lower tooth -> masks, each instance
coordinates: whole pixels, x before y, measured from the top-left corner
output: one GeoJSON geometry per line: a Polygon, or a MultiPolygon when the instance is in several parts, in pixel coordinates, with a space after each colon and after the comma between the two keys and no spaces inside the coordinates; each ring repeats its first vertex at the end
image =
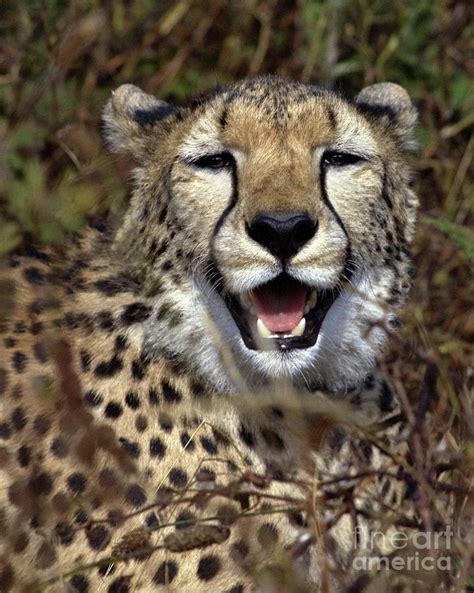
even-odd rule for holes
{"type": "Polygon", "coordinates": [[[260,336],[264,338],[269,338],[273,335],[271,331],[269,330],[268,329],[260,318],[258,318],[257,321],[257,330],[260,336]]]}
{"type": "Polygon", "coordinates": [[[297,337],[302,336],[305,330],[306,322],[306,320],[304,316],[300,321],[297,326],[295,326],[291,332],[290,332],[292,336],[296,336],[297,337]]]}

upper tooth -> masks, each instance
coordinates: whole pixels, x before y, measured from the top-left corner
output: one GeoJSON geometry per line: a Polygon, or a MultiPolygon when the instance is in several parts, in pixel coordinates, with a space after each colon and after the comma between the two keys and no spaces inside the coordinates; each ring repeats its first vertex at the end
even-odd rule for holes
{"type": "Polygon", "coordinates": [[[315,290],[316,291],[312,291],[309,300],[308,298],[308,302],[310,309],[314,308],[316,306],[318,299],[317,291],[315,290]]]}
{"type": "Polygon", "coordinates": [[[302,317],[302,318],[298,324],[294,327],[290,333],[294,336],[299,336],[303,335],[305,329],[306,321],[305,317],[302,317]]]}
{"type": "Polygon", "coordinates": [[[260,318],[258,318],[257,321],[257,330],[260,336],[264,338],[268,338],[272,336],[272,332],[268,329],[260,318]]]}

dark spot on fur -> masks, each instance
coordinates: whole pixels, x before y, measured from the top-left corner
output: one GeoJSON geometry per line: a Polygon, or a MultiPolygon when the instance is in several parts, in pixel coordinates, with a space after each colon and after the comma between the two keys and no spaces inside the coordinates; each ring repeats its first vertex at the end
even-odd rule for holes
{"type": "Polygon", "coordinates": [[[45,496],[51,493],[53,486],[53,480],[49,474],[44,472],[37,475],[31,477],[29,481],[29,486],[32,493],[36,495],[43,495],[45,496]]]}
{"type": "Polygon", "coordinates": [[[52,566],[57,559],[56,552],[52,544],[46,541],[43,541],[36,555],[35,562],[35,567],[43,570],[52,566]]]}
{"type": "Polygon", "coordinates": [[[124,274],[114,277],[110,277],[98,280],[94,283],[94,287],[100,292],[107,296],[111,297],[123,292],[137,292],[140,288],[137,282],[124,274]]]}
{"type": "Polygon", "coordinates": [[[128,504],[135,508],[138,508],[142,506],[146,503],[147,499],[145,492],[141,486],[137,484],[132,484],[127,489],[125,497],[128,504]]]}
{"type": "Polygon", "coordinates": [[[250,448],[255,446],[255,438],[253,434],[246,426],[242,424],[239,431],[239,435],[242,441],[250,448]]]}
{"type": "Polygon", "coordinates": [[[113,418],[113,419],[117,418],[121,416],[123,412],[123,409],[120,403],[113,401],[112,401],[107,404],[105,408],[104,413],[107,418],[113,418]]]}
{"type": "Polygon", "coordinates": [[[122,360],[115,355],[109,360],[99,363],[95,368],[94,373],[97,377],[104,378],[111,377],[120,372],[123,367],[122,360]]]}
{"type": "Polygon", "coordinates": [[[25,278],[29,283],[37,285],[41,285],[44,281],[44,275],[42,271],[36,267],[32,266],[24,269],[24,274],[25,278]]]}
{"type": "Polygon", "coordinates": [[[132,360],[131,369],[133,378],[139,381],[140,381],[144,378],[145,374],[146,366],[142,360],[141,359],[137,359],[133,361],[132,360]]]}
{"type": "Polygon", "coordinates": [[[140,405],[140,401],[137,394],[134,392],[130,391],[126,394],[125,399],[126,405],[130,408],[134,410],[138,409],[140,405]]]}
{"type": "Polygon", "coordinates": [[[72,589],[78,593],[89,593],[89,582],[86,576],[82,574],[76,574],[71,578],[70,583],[72,589]]]}
{"type": "Polygon", "coordinates": [[[182,395],[166,381],[162,381],[161,385],[164,401],[170,403],[179,403],[182,399],[182,395]]]}
{"type": "Polygon", "coordinates": [[[75,537],[75,532],[70,524],[63,521],[57,523],[54,532],[62,546],[66,546],[70,545],[73,541],[75,537]]]}
{"type": "MultiPolygon", "coordinates": [[[[29,537],[27,533],[23,531],[20,531],[13,535],[13,539],[12,544],[14,554],[20,554],[24,552],[28,546],[29,542],[29,537]]],[[[0,578],[0,589],[1,591],[2,582],[0,578]]]]}
{"type": "Polygon", "coordinates": [[[188,479],[186,472],[179,468],[172,468],[169,474],[169,480],[172,485],[178,488],[183,488],[186,486],[188,479]]]}
{"type": "Polygon", "coordinates": [[[86,485],[86,479],[80,472],[75,472],[69,476],[67,480],[68,486],[72,493],[77,494],[84,492],[86,485]]]}
{"type": "Polygon", "coordinates": [[[56,437],[53,441],[50,448],[54,456],[60,459],[64,458],[68,455],[69,447],[65,440],[61,437],[56,437]]]}
{"type": "Polygon", "coordinates": [[[42,322],[33,322],[30,327],[30,331],[32,334],[33,335],[37,335],[43,331],[44,327],[42,322]]]}
{"type": "Polygon", "coordinates": [[[271,548],[278,540],[278,531],[276,527],[270,523],[265,523],[258,528],[257,538],[259,543],[263,549],[271,548]]]}
{"type": "Polygon", "coordinates": [[[12,356],[12,364],[17,373],[23,373],[26,367],[27,359],[27,357],[23,352],[19,351],[15,351],[12,356]]]}
{"type": "Polygon", "coordinates": [[[240,540],[231,545],[230,556],[234,562],[240,564],[248,555],[250,550],[248,545],[244,540],[240,540]]]}
{"type": "Polygon", "coordinates": [[[113,469],[106,467],[99,472],[98,480],[101,487],[105,489],[113,489],[117,488],[118,484],[118,480],[116,475],[113,469]]]}
{"type": "Polygon", "coordinates": [[[151,512],[146,516],[145,523],[148,528],[153,529],[157,529],[159,526],[159,522],[154,512],[151,512]]]}
{"type": "MultiPolygon", "coordinates": [[[[110,585],[108,589],[108,593],[130,593],[130,586],[131,576],[122,576],[115,579],[110,585]]],[[[110,571],[107,571],[106,574],[110,574],[110,571]]]]}
{"type": "Polygon", "coordinates": [[[136,302],[129,305],[125,308],[121,316],[121,320],[124,325],[131,325],[136,323],[140,323],[148,319],[152,312],[152,308],[151,307],[140,302],[136,302]]]}
{"type": "Polygon", "coordinates": [[[220,569],[221,565],[219,558],[215,555],[208,555],[201,558],[198,565],[197,571],[197,575],[199,579],[204,581],[208,581],[214,578],[218,573],[220,569]]]}
{"type": "Polygon", "coordinates": [[[217,508],[216,514],[219,519],[220,523],[225,526],[230,526],[235,523],[238,517],[239,513],[237,507],[230,504],[222,504],[217,508]]]}
{"type": "Polygon", "coordinates": [[[45,436],[49,431],[51,427],[52,421],[50,417],[44,414],[40,414],[34,419],[33,424],[33,428],[35,432],[38,436],[45,436]]]}
{"type": "Polygon", "coordinates": [[[166,413],[162,411],[159,415],[158,420],[160,426],[162,430],[168,433],[172,431],[173,429],[173,422],[170,416],[166,413]]]}
{"type": "Polygon", "coordinates": [[[15,332],[13,333],[21,334],[26,332],[27,328],[26,324],[22,321],[19,321],[15,323],[13,331],[15,332]]]}
{"type": "Polygon", "coordinates": [[[33,351],[34,355],[38,362],[42,364],[44,364],[48,361],[48,357],[47,350],[45,346],[42,342],[38,342],[33,345],[33,351]]]}
{"type": "Polygon", "coordinates": [[[126,350],[127,346],[127,338],[123,335],[119,335],[115,338],[115,342],[114,346],[115,350],[119,351],[120,352],[126,350]]]}
{"type": "Polygon", "coordinates": [[[11,429],[9,424],[4,422],[5,423],[0,423],[0,439],[8,440],[11,436],[11,429]]]}
{"type": "Polygon", "coordinates": [[[128,455],[134,459],[138,458],[140,454],[140,447],[138,442],[131,441],[128,439],[120,436],[119,441],[121,445],[128,455]]]}
{"type": "Polygon", "coordinates": [[[19,463],[21,467],[27,467],[30,461],[31,455],[30,449],[26,446],[24,445],[18,449],[17,458],[19,463]]]}
{"type": "Polygon", "coordinates": [[[89,516],[87,514],[84,510],[80,510],[75,514],[74,519],[74,521],[79,525],[85,525],[87,524],[89,520],[89,516]]]}
{"type": "Polygon", "coordinates": [[[183,447],[183,448],[186,447],[186,451],[190,452],[194,450],[196,445],[194,439],[190,441],[190,436],[188,432],[182,432],[180,436],[180,440],[183,447]]]}
{"type": "Polygon", "coordinates": [[[168,211],[167,205],[164,205],[159,215],[159,216],[158,220],[160,224],[162,224],[166,218],[168,211]]]}
{"type": "Polygon", "coordinates": [[[123,512],[119,509],[112,509],[108,511],[107,516],[107,520],[110,526],[116,528],[117,528],[123,525],[125,520],[125,516],[123,512]]]}
{"type": "Polygon", "coordinates": [[[156,390],[152,388],[150,388],[148,395],[149,401],[151,405],[155,406],[159,404],[159,398],[156,390]]]}
{"type": "Polygon", "coordinates": [[[180,512],[176,518],[175,523],[176,523],[175,528],[177,530],[185,529],[193,526],[196,522],[196,518],[189,510],[185,510],[180,512]]]}
{"type": "Polygon", "coordinates": [[[100,311],[96,316],[97,322],[100,328],[110,332],[114,327],[114,321],[112,315],[110,311],[100,311]]]}
{"type": "Polygon", "coordinates": [[[151,457],[157,457],[162,458],[166,451],[166,446],[163,442],[159,437],[155,437],[151,439],[150,438],[149,451],[151,457]]]}
{"type": "Polygon", "coordinates": [[[11,423],[16,431],[20,432],[27,424],[27,419],[22,408],[17,406],[13,411],[11,415],[11,423]]]}
{"type": "Polygon", "coordinates": [[[0,394],[2,394],[5,392],[8,385],[8,374],[6,370],[2,368],[0,368],[0,394]]]}
{"type": "Polygon", "coordinates": [[[175,578],[178,572],[178,566],[175,561],[169,560],[161,563],[152,579],[155,584],[163,585],[167,585],[171,583],[175,578]]]}
{"type": "Polygon", "coordinates": [[[209,437],[201,436],[200,439],[201,444],[204,450],[211,455],[216,455],[218,452],[218,448],[213,440],[208,438],[209,437]]]}
{"type": "Polygon", "coordinates": [[[136,430],[140,433],[142,433],[147,429],[148,425],[148,421],[145,415],[141,414],[139,415],[138,415],[135,421],[135,426],[136,430]]]}
{"type": "Polygon", "coordinates": [[[91,549],[99,551],[104,549],[108,544],[111,538],[109,531],[102,525],[95,525],[86,531],[86,535],[89,545],[91,549]]]}
{"type": "Polygon", "coordinates": [[[88,390],[84,396],[84,401],[90,406],[94,407],[98,406],[103,402],[103,398],[97,391],[93,390],[88,390]]]}

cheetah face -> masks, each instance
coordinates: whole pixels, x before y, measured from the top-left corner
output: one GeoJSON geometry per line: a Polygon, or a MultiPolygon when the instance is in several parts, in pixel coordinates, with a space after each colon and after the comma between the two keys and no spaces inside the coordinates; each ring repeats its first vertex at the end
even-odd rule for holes
{"type": "MultiPolygon", "coordinates": [[[[251,384],[266,379],[288,379],[306,385],[342,390],[365,378],[381,348],[385,333],[380,324],[394,321],[393,308],[400,303],[407,287],[408,247],[413,232],[415,200],[408,186],[408,173],[402,154],[414,122],[413,108],[404,90],[395,85],[375,85],[364,90],[353,103],[314,88],[267,77],[228,88],[191,107],[176,111],[128,86],[129,99],[116,99],[115,116],[127,114],[127,141],[143,164],[136,173],[137,187],[127,227],[143,215],[143,200],[152,213],[151,195],[161,209],[154,221],[151,215],[142,227],[142,242],[161,235],[170,245],[177,241],[188,257],[167,266],[166,297],[173,295],[172,309],[180,313],[181,323],[171,328],[153,326],[146,329],[149,343],[165,344],[174,356],[181,356],[221,388],[224,375],[223,350],[229,351],[240,373],[251,384]],[[140,109],[133,105],[139,92],[140,109]],[[155,220],[164,218],[160,229],[155,220]]],[[[110,126],[109,137],[117,145],[117,135],[125,126],[110,126]]]]}

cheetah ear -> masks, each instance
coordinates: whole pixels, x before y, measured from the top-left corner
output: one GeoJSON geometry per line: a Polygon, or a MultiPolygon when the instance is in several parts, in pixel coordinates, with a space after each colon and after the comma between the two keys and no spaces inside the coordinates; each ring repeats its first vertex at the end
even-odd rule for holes
{"type": "Polygon", "coordinates": [[[397,83],[382,83],[374,84],[363,89],[355,98],[355,103],[363,113],[371,117],[383,120],[385,124],[399,141],[402,148],[407,150],[416,148],[416,143],[414,137],[414,130],[417,119],[417,111],[412,102],[406,90],[397,83]]]}
{"type": "Polygon", "coordinates": [[[113,153],[128,153],[140,161],[146,156],[149,144],[148,140],[152,134],[156,124],[176,111],[175,107],[148,94],[132,84],[124,84],[114,91],[111,98],[107,103],[103,112],[103,120],[106,142],[113,153]]]}

